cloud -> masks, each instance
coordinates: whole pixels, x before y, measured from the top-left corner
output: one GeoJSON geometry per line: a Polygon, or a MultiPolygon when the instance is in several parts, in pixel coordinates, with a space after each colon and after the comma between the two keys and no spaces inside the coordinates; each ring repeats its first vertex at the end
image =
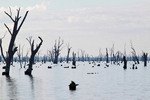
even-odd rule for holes
{"type": "Polygon", "coordinates": [[[42,11],[47,9],[46,3],[44,2],[40,3],[42,4],[35,4],[37,5],[27,7],[26,9],[30,11],[34,10],[38,10],[42,11]]]}
{"type": "MultiPolygon", "coordinates": [[[[37,10],[34,12],[36,16],[29,16],[33,18],[27,23],[32,27],[28,27],[29,32],[38,33],[38,35],[42,35],[41,34],[45,37],[45,40],[50,41],[55,41],[53,40],[60,36],[62,37],[67,41],[71,42],[73,44],[74,48],[84,48],[88,50],[90,48],[92,52],[93,51],[97,48],[102,47],[102,48],[111,47],[113,41],[117,44],[121,44],[117,46],[120,47],[122,43],[122,45],[127,42],[127,45],[131,39],[132,40],[137,44],[137,48],[140,48],[141,45],[145,43],[140,41],[147,41],[148,43],[148,40],[140,39],[139,43],[139,35],[145,36],[143,37],[150,36],[147,32],[150,32],[150,18],[149,20],[150,12],[150,8],[149,6],[150,2],[142,2],[144,3],[128,5],[111,7],[84,8],[68,10],[58,11],[53,11],[49,9],[46,9],[46,10],[39,13],[36,13],[37,10]],[[77,41],[80,41],[80,44],[77,43],[77,41]],[[49,35],[48,39],[46,39],[47,37],[49,35]],[[87,44],[91,44],[92,45],[87,45],[87,44]],[[92,49],[91,46],[92,46],[94,47],[92,49]]],[[[143,49],[148,50],[148,47],[144,46],[146,48],[141,48],[143,49]]],[[[121,49],[119,48],[115,47],[119,50],[121,49]]],[[[130,49],[130,43],[129,45],[128,49],[129,47],[130,49]]]]}
{"type": "MultiPolygon", "coordinates": [[[[73,48],[77,48],[74,50],[82,49],[86,50],[91,54],[97,50],[97,53],[100,47],[105,49],[107,46],[108,48],[112,46],[112,42],[115,42],[116,48],[118,50],[123,50],[124,43],[128,44],[130,40],[131,40],[135,41],[136,45],[135,44],[136,49],[137,47],[139,52],[143,49],[148,51],[150,48],[146,46],[146,44],[145,43],[149,41],[146,37],[150,37],[149,32],[150,34],[150,18],[149,20],[150,12],[150,5],[149,7],[150,2],[145,2],[128,5],[116,6],[108,7],[84,8],[68,10],[64,10],[60,11],[52,10],[47,6],[51,6],[43,2],[43,3],[32,6],[25,8],[23,8],[23,12],[24,12],[29,9],[29,13],[21,31],[21,35],[18,37],[22,40],[27,37],[30,36],[39,36],[43,37],[45,42],[44,41],[43,46],[44,50],[48,49],[47,46],[49,43],[49,48],[51,48],[53,41],[59,37],[60,35],[66,42],[70,42],[73,48]],[[141,35],[144,38],[140,38],[141,35]],[[142,46],[144,48],[139,48],[142,46]]],[[[0,11],[2,11],[6,9],[1,7],[0,11]]],[[[130,50],[130,43],[128,47],[130,50]]],[[[129,49],[128,52],[130,51],[129,49]]]]}

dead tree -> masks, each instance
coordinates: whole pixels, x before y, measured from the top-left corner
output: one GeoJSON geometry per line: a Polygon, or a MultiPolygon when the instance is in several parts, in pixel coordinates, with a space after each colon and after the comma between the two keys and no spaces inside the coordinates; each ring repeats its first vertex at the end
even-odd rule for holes
{"type": "Polygon", "coordinates": [[[66,60],[68,64],[69,61],[69,57],[70,51],[72,47],[69,46],[69,43],[67,46],[68,53],[67,51],[67,57],[66,60]]]}
{"type": "Polygon", "coordinates": [[[83,50],[81,50],[81,61],[84,62],[85,60],[85,51],[83,50]]]}
{"type": "Polygon", "coordinates": [[[112,65],[112,61],[115,65],[115,61],[114,50],[114,43],[112,47],[110,50],[111,63],[112,65]]]}
{"type": "Polygon", "coordinates": [[[72,55],[72,65],[76,66],[76,53],[73,52],[72,55]]]}
{"type": "Polygon", "coordinates": [[[107,47],[106,49],[106,63],[109,63],[109,59],[107,47]]]}
{"type": "Polygon", "coordinates": [[[50,51],[49,49],[49,56],[51,61],[54,62],[54,50],[53,47],[50,51]]]}
{"type": "Polygon", "coordinates": [[[133,59],[133,61],[136,63],[134,64],[139,64],[139,60],[136,54],[136,52],[132,44],[132,43],[131,41],[131,45],[132,53],[131,51],[133,59]]]}
{"type": "Polygon", "coordinates": [[[23,58],[24,64],[24,69],[27,64],[28,60],[29,56],[28,58],[29,51],[29,49],[26,53],[25,57],[23,58]]]}
{"type": "Polygon", "coordinates": [[[124,64],[123,68],[126,69],[127,69],[127,63],[126,56],[123,56],[123,60],[124,64]]]}
{"type": "Polygon", "coordinates": [[[99,63],[102,61],[103,55],[101,51],[101,49],[99,49],[99,63]]]}
{"type": "Polygon", "coordinates": [[[63,43],[63,39],[62,41],[59,37],[58,42],[55,40],[54,51],[54,62],[52,63],[57,64],[58,63],[58,59],[60,54],[60,51],[63,49],[61,48],[64,42],[63,43]]]}
{"type": "Polygon", "coordinates": [[[41,37],[37,37],[40,39],[40,43],[37,45],[36,46],[35,50],[34,47],[34,39],[32,42],[32,37],[30,37],[27,39],[30,45],[31,49],[31,56],[30,56],[28,68],[25,72],[26,75],[31,75],[33,68],[32,68],[34,61],[35,56],[41,46],[43,42],[42,38],[41,37]]]}
{"type": "Polygon", "coordinates": [[[144,62],[144,66],[147,66],[147,59],[148,53],[143,52],[143,56],[142,57],[144,62]]]}
{"type": "Polygon", "coordinates": [[[123,68],[126,69],[127,69],[127,65],[126,54],[126,43],[124,46],[124,53],[123,56],[124,54],[123,59],[122,61],[124,62],[124,64],[123,68]]]}
{"type": "MultiPolygon", "coordinates": [[[[19,44],[19,50],[17,52],[18,58],[20,65],[21,69],[22,67],[22,58],[21,60],[22,56],[20,48],[21,50],[21,46],[19,44]]],[[[23,52],[23,51],[22,50],[22,52],[23,52]]]]}
{"type": "Polygon", "coordinates": [[[80,61],[80,55],[79,50],[77,53],[78,57],[78,61],[80,61]]]}
{"type": "Polygon", "coordinates": [[[16,37],[18,34],[27,16],[28,12],[27,10],[24,16],[22,21],[21,22],[20,24],[19,21],[21,18],[20,13],[20,9],[21,8],[17,9],[17,13],[14,19],[12,16],[11,7],[10,10],[10,14],[4,11],[6,15],[10,18],[13,23],[13,27],[12,31],[4,22],[4,24],[6,28],[10,34],[11,38],[9,44],[8,51],[6,52],[6,56],[4,56],[3,51],[2,42],[2,38],[0,43],[1,53],[3,58],[6,64],[5,68],[5,72],[2,73],[2,75],[10,76],[9,75],[11,62],[12,62],[14,54],[16,53],[18,47],[17,47],[13,44],[15,44],[16,37]]]}

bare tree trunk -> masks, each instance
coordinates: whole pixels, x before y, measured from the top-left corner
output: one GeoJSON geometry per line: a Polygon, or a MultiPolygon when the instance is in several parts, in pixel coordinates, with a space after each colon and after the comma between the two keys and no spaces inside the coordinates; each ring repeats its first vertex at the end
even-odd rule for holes
{"type": "Polygon", "coordinates": [[[76,56],[76,53],[73,52],[72,57],[73,55],[72,64],[72,65],[76,66],[76,58],[75,60],[76,56]]]}
{"type": "Polygon", "coordinates": [[[50,59],[53,63],[54,61],[54,51],[52,47],[52,50],[49,50],[49,53],[50,59]]]}
{"type": "Polygon", "coordinates": [[[24,69],[28,61],[28,55],[29,51],[27,51],[26,56],[24,58],[24,69]]]}
{"type": "Polygon", "coordinates": [[[85,60],[85,51],[83,50],[81,50],[81,59],[83,63],[85,60]]]}
{"type": "Polygon", "coordinates": [[[39,38],[41,42],[40,41],[39,46],[38,44],[35,50],[34,49],[34,39],[32,42],[32,37],[28,38],[30,39],[26,39],[29,41],[31,48],[31,56],[30,56],[28,69],[25,71],[25,75],[31,75],[33,68],[32,70],[32,66],[34,62],[34,58],[36,54],[41,46],[43,42],[42,38],[41,37],[37,37],[39,38]]]}
{"type": "Polygon", "coordinates": [[[21,53],[21,49],[20,51],[21,47],[19,44],[19,51],[18,49],[17,53],[19,60],[20,66],[22,69],[22,61],[21,56],[22,58],[21,53]]]}
{"type": "Polygon", "coordinates": [[[58,63],[58,59],[60,54],[61,48],[63,44],[63,40],[61,41],[60,37],[57,44],[57,41],[55,41],[54,50],[54,62],[52,63],[57,64],[58,63]]]}
{"type": "Polygon", "coordinates": [[[67,53],[67,57],[66,60],[68,64],[69,61],[69,56],[71,48],[68,43],[67,48],[68,52],[67,53]]]}
{"type": "Polygon", "coordinates": [[[106,47],[106,63],[109,63],[108,51],[106,47]]]}
{"type": "Polygon", "coordinates": [[[144,66],[147,66],[147,59],[148,53],[146,53],[144,52],[142,57],[143,57],[144,62],[144,66]]]}
{"type": "Polygon", "coordinates": [[[136,52],[132,44],[132,43],[131,41],[131,46],[132,52],[131,52],[133,56],[133,59],[136,65],[136,61],[139,65],[139,60],[136,54],[136,52]]]}
{"type": "Polygon", "coordinates": [[[6,11],[5,13],[12,21],[14,24],[12,32],[11,29],[5,24],[4,24],[11,36],[10,43],[9,44],[8,51],[6,53],[6,57],[4,56],[3,51],[2,43],[2,39],[0,39],[1,41],[0,45],[1,51],[1,53],[6,64],[5,70],[6,71],[1,74],[4,75],[9,76],[10,67],[12,60],[13,62],[13,57],[16,51],[17,51],[17,47],[15,45],[15,41],[16,37],[19,32],[19,31],[21,28],[27,16],[28,12],[28,10],[26,13],[23,19],[20,24],[19,26],[19,21],[21,17],[20,14],[20,9],[21,8],[17,9],[17,16],[16,14],[15,19],[13,19],[11,10],[10,8],[10,13],[9,15],[6,11]]]}
{"type": "Polygon", "coordinates": [[[123,56],[123,60],[124,64],[123,68],[126,69],[127,69],[127,63],[126,56],[123,56]]]}
{"type": "Polygon", "coordinates": [[[113,45],[110,51],[111,51],[110,53],[111,61],[111,65],[113,61],[114,63],[114,43],[113,45]]]}

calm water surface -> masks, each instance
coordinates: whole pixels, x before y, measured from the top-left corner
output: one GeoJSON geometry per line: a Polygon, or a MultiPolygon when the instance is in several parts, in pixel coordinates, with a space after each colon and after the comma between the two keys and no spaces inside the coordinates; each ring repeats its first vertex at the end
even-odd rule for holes
{"type": "MultiPolygon", "coordinates": [[[[65,68],[63,67],[69,66],[63,62],[62,67],[60,64],[56,65],[52,65],[52,69],[50,69],[46,68],[52,64],[48,63],[44,64],[40,67],[40,63],[34,65],[34,69],[32,75],[33,76],[24,75],[25,68],[20,69],[19,64],[15,63],[14,65],[17,67],[11,67],[11,70],[10,77],[5,77],[0,74],[0,100],[150,100],[150,65],[149,63],[147,67],[143,67],[143,63],[142,62],[139,66],[138,64],[138,69],[134,70],[130,69],[132,63],[128,63],[128,68],[127,70],[123,70],[122,65],[120,66],[114,65],[110,65],[110,67],[104,68],[106,66],[102,63],[100,67],[96,66],[92,67],[94,65],[90,65],[86,62],[83,63],[79,62],[77,64],[77,69],[65,68]],[[70,91],[68,87],[69,83],[70,85],[71,80],[72,80],[79,84],[76,91],[70,91]]],[[[1,68],[0,73],[4,70],[2,69],[1,68]]],[[[3,66],[2,64],[1,67],[3,66]]]]}

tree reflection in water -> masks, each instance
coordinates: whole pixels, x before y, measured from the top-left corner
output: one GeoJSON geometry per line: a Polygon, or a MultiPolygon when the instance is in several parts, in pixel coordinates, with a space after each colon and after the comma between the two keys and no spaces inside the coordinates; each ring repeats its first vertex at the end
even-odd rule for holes
{"type": "Polygon", "coordinates": [[[7,77],[6,78],[6,92],[7,96],[6,94],[7,97],[6,98],[10,100],[18,100],[18,94],[17,87],[16,80],[12,78],[9,76],[7,77]]]}
{"type": "Polygon", "coordinates": [[[32,75],[28,75],[30,80],[31,86],[31,90],[32,94],[31,92],[33,99],[35,96],[34,91],[35,93],[34,88],[34,77],[32,75]]]}

